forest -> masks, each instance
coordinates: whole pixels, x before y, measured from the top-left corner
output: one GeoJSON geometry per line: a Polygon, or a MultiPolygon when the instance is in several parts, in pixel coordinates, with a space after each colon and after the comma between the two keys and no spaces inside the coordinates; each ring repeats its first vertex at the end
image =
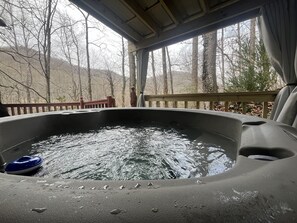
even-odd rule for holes
{"type": "MultiPolygon", "coordinates": [[[[0,101],[4,103],[14,103],[65,102],[78,101],[81,97],[85,100],[95,100],[111,96],[115,97],[117,106],[129,106],[129,92],[132,86],[136,86],[136,61],[135,54],[132,50],[133,44],[111,30],[88,14],[66,0],[0,0],[0,18],[6,23],[8,27],[0,27],[0,101]]],[[[281,88],[283,83],[270,64],[263,42],[260,38],[257,22],[257,17],[249,20],[172,45],[150,52],[147,84],[145,94],[168,94],[193,93],[266,91],[281,88]]]]}

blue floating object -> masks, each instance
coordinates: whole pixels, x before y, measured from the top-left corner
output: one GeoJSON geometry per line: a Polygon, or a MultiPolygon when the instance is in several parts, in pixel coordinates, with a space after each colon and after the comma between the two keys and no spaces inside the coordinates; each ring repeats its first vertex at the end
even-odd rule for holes
{"type": "Polygon", "coordinates": [[[6,173],[11,174],[21,175],[24,174],[31,172],[37,169],[42,165],[43,161],[41,157],[37,156],[24,156],[20,158],[19,159],[9,163],[6,167],[5,170],[6,173]]]}

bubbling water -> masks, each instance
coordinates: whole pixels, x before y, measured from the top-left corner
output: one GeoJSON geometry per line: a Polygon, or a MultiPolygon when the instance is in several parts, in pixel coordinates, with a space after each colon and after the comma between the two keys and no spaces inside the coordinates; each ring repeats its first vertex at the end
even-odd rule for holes
{"type": "Polygon", "coordinates": [[[194,129],[179,130],[170,127],[124,125],[111,126],[101,127],[96,130],[80,133],[70,133],[52,136],[36,143],[32,144],[31,154],[43,157],[44,161],[43,169],[36,176],[53,177],[67,179],[119,180],[156,179],[181,179],[214,175],[221,173],[231,168],[235,162],[235,155],[234,142],[221,136],[211,134],[194,129]]]}

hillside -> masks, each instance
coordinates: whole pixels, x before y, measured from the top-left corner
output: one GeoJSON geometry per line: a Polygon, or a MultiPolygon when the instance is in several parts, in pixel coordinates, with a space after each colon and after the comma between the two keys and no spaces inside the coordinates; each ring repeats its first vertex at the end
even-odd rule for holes
{"type": "MultiPolygon", "coordinates": [[[[30,58],[27,59],[31,65],[29,69],[27,62],[23,60],[18,56],[14,54],[9,55],[6,53],[0,52],[0,69],[19,82],[29,86],[34,89],[43,96],[45,96],[45,88],[46,84],[44,74],[43,76],[41,65],[39,64],[37,52],[30,51],[30,58]],[[27,74],[32,74],[32,76],[27,74]]],[[[51,77],[52,101],[75,101],[79,100],[78,79],[78,70],[76,66],[71,67],[67,61],[55,58],[51,58],[51,77]]],[[[93,99],[100,99],[110,95],[110,90],[107,78],[108,73],[113,78],[116,92],[120,89],[119,82],[121,82],[121,76],[111,71],[92,69],[92,79],[93,99]]],[[[0,80],[0,89],[2,101],[6,103],[22,103],[27,102],[26,97],[26,89],[19,84],[16,84],[12,79],[8,77],[3,73],[1,73],[0,80]]],[[[82,87],[84,98],[87,98],[87,72],[85,68],[81,68],[81,73],[82,87]]],[[[31,91],[32,102],[44,102],[44,100],[35,93],[31,91]]],[[[22,50],[21,53],[26,54],[22,50]]]]}
{"type": "MultiPolygon", "coordinates": [[[[0,74],[0,92],[1,100],[5,103],[27,103],[27,93],[25,87],[17,83],[3,73],[5,73],[19,82],[29,86],[37,92],[30,91],[31,102],[36,103],[45,101],[36,92],[45,97],[45,78],[42,72],[42,69],[38,60],[38,55],[36,51],[30,50],[27,54],[31,56],[26,60],[30,62],[31,66],[29,68],[27,62],[17,55],[0,52],[0,70],[4,71],[0,74]]],[[[71,67],[69,63],[63,60],[55,58],[51,58],[51,78],[52,102],[70,101],[79,101],[78,78],[78,71],[77,66],[71,67]]],[[[114,92],[116,100],[118,106],[121,106],[121,97],[122,79],[121,75],[109,70],[105,70],[91,69],[92,79],[93,100],[102,99],[111,94],[110,83],[110,78],[112,78],[114,86],[114,92]]],[[[177,71],[173,71],[174,93],[186,93],[191,91],[191,78],[190,73],[177,71]]],[[[87,92],[87,73],[86,68],[81,68],[81,75],[83,94],[84,99],[88,101],[87,92]]],[[[148,74],[147,84],[145,94],[154,94],[153,86],[152,75],[148,74]]],[[[163,94],[163,76],[157,76],[158,94],[163,94]]],[[[129,80],[127,77],[126,102],[126,106],[129,106],[129,80]]],[[[25,55],[26,49],[21,48],[18,51],[25,55]]],[[[7,50],[8,49],[3,49],[0,51],[7,50]]]]}
{"type": "MultiPolygon", "coordinates": [[[[189,93],[192,91],[191,82],[191,73],[184,72],[180,71],[172,71],[173,81],[174,94],[189,93]]],[[[145,94],[154,94],[153,79],[149,73],[148,76],[145,94]]],[[[157,82],[158,94],[163,94],[163,77],[164,76],[160,75],[155,78],[157,78],[157,82]]],[[[198,81],[199,90],[200,92],[202,91],[202,87],[200,77],[198,81]]],[[[168,75],[168,85],[169,93],[171,93],[170,81],[168,75]]]]}

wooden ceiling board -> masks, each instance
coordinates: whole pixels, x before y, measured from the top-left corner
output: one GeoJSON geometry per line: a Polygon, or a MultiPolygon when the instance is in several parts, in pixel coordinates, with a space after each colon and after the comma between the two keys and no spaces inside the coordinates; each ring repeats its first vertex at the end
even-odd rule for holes
{"type": "Polygon", "coordinates": [[[161,4],[158,4],[148,10],[148,13],[151,18],[156,22],[161,29],[162,29],[174,23],[170,16],[166,11],[161,4]]]}
{"type": "Polygon", "coordinates": [[[150,50],[171,44],[229,25],[254,17],[259,15],[261,6],[275,0],[70,0],[89,13],[106,25],[135,44],[136,49],[146,49],[150,50]]]}
{"type": "Polygon", "coordinates": [[[128,25],[132,27],[133,30],[136,30],[134,31],[140,34],[138,35],[141,35],[144,39],[147,36],[153,35],[155,33],[153,32],[152,31],[152,30],[148,28],[145,24],[136,17],[133,18],[133,19],[126,23],[128,24],[128,25]]]}
{"type": "Polygon", "coordinates": [[[117,0],[103,0],[102,3],[110,10],[115,14],[124,22],[126,22],[130,20],[135,17],[135,13],[128,8],[124,6],[122,2],[117,0]]]}

